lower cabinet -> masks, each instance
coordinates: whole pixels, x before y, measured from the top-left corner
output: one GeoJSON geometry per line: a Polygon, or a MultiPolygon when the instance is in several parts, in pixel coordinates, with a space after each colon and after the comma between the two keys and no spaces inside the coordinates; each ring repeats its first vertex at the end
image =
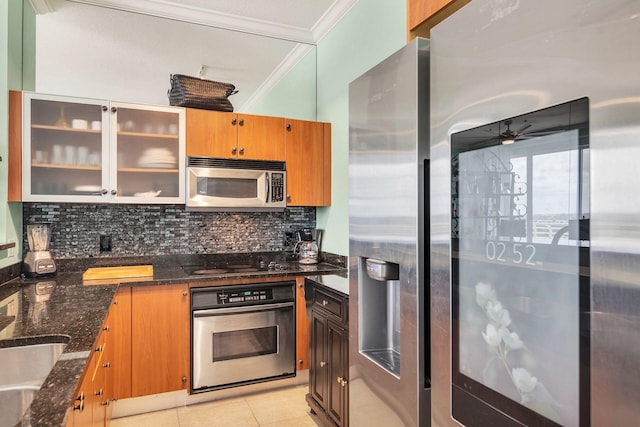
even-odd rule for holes
{"type": "Polygon", "coordinates": [[[305,281],[304,277],[301,276],[296,278],[296,349],[297,371],[308,370],[309,366],[309,320],[306,309],[305,298],[305,290],[304,285],[305,281]]]}
{"type": "Polygon", "coordinates": [[[310,407],[326,425],[335,425],[343,427],[348,425],[348,297],[307,279],[306,294],[308,303],[311,307],[310,324],[310,356],[309,379],[309,393],[306,398],[310,407]]]}
{"type": "Polygon", "coordinates": [[[131,332],[131,396],[136,397],[184,389],[188,389],[190,345],[189,294],[187,284],[140,286],[131,288],[131,311],[132,315],[131,332]]]}
{"type": "Polygon", "coordinates": [[[107,413],[106,408],[111,403],[104,391],[108,389],[110,379],[104,366],[107,363],[105,355],[107,346],[105,333],[103,331],[99,336],[94,346],[86,369],[81,383],[77,392],[74,404],[72,416],[67,426],[82,427],[93,427],[104,426],[107,421],[107,413]]]}

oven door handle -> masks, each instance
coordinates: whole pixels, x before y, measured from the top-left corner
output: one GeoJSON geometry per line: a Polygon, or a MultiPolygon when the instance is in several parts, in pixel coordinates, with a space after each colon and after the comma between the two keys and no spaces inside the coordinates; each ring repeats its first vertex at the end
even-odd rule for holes
{"type": "Polygon", "coordinates": [[[193,318],[206,317],[218,315],[262,311],[273,310],[283,308],[294,307],[294,302],[288,302],[284,303],[267,304],[246,306],[236,307],[220,308],[203,310],[193,310],[193,318]]]}

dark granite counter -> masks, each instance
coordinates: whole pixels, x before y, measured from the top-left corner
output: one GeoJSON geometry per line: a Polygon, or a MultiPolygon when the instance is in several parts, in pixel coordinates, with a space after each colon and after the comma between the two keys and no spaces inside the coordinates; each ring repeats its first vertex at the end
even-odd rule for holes
{"type": "Polygon", "coordinates": [[[312,276],[307,276],[305,279],[319,285],[324,286],[340,293],[346,296],[350,295],[349,294],[349,280],[346,272],[341,274],[332,274],[312,276]]]}
{"type": "Polygon", "coordinates": [[[65,426],[67,409],[75,398],[74,394],[88,362],[91,349],[99,334],[118,286],[141,286],[180,283],[189,283],[195,286],[223,284],[231,280],[253,278],[261,280],[285,276],[316,276],[346,272],[344,260],[339,257],[331,260],[334,264],[325,262],[313,265],[302,265],[288,259],[285,254],[271,253],[235,254],[82,259],[58,261],[58,273],[51,278],[39,279],[17,278],[0,285],[0,348],[24,345],[54,342],[66,342],[64,352],[37,393],[21,424],[23,426],[65,426]],[[88,267],[153,264],[154,276],[149,278],[114,280],[110,279],[100,282],[83,283],[82,274],[88,267]],[[182,266],[201,266],[216,267],[246,263],[257,266],[256,271],[234,272],[230,271],[202,276],[189,276],[182,266]],[[265,267],[271,262],[276,263],[281,269],[269,269],[265,267]],[[6,310],[2,305],[6,300],[12,307],[6,310]]]}

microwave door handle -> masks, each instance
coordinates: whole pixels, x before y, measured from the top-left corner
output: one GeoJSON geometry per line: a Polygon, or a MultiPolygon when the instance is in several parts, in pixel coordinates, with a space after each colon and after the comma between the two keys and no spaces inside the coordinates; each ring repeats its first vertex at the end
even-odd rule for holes
{"type": "Polygon", "coordinates": [[[270,177],[268,172],[265,172],[266,190],[266,198],[265,202],[268,203],[269,203],[270,194],[270,177]]]}

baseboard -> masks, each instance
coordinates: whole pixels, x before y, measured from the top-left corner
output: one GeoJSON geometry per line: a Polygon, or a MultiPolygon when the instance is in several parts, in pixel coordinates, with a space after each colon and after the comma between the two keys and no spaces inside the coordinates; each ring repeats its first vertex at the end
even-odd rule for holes
{"type": "Polygon", "coordinates": [[[113,406],[112,419],[169,409],[207,402],[239,397],[262,392],[303,385],[308,385],[308,370],[298,371],[295,377],[213,391],[203,393],[191,394],[184,390],[118,400],[113,406]]]}

